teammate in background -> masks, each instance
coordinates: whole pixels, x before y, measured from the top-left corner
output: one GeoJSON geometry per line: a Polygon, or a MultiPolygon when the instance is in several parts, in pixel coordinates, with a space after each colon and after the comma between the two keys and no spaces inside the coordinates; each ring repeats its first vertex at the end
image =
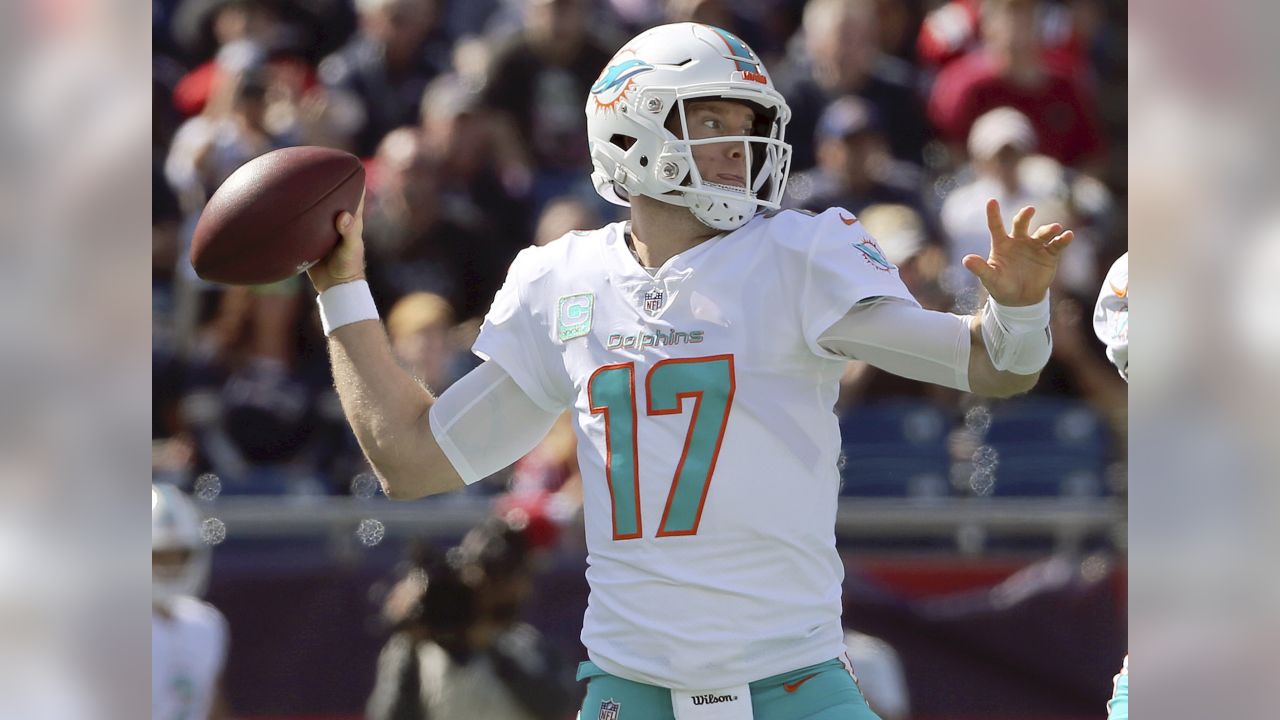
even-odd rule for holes
{"type": "MultiPolygon", "coordinates": [[[[1110,269],[1100,291],[1093,317],[1094,330],[1099,339],[1106,345],[1106,354],[1127,382],[1128,378],[1128,290],[1129,286],[1128,257],[1127,251],[1117,259],[1110,269]]],[[[1113,696],[1107,705],[1109,714],[1108,720],[1128,720],[1128,655],[1125,656],[1121,671],[1114,677],[1113,696]]]]}
{"type": "Polygon", "coordinates": [[[410,571],[392,588],[383,611],[394,631],[379,656],[376,684],[366,709],[367,720],[563,720],[576,704],[572,677],[550,644],[535,628],[519,620],[532,589],[534,545],[528,526],[522,530],[495,516],[472,529],[458,546],[442,554],[432,554],[426,547],[415,549],[410,571]]]}
{"type": "Polygon", "coordinates": [[[835,543],[840,435],[833,407],[843,366],[852,357],[907,377],[985,395],[1008,396],[1030,390],[1050,353],[1048,289],[1072,233],[1053,223],[1031,232],[1032,207],[1022,209],[1007,232],[994,200],[986,204],[992,241],[989,257],[967,256],[963,263],[988,289],[991,301],[974,317],[921,309],[856,217],[837,207],[818,215],[778,209],[789,170],[790,147],[782,139],[791,112],[757,55],[736,37],[711,26],[683,23],[648,29],[616,54],[591,88],[586,108],[595,189],[609,201],[630,207],[630,219],[526,249],[516,258],[472,348],[485,362],[436,399],[396,365],[364,281],[361,209],[336,219],[343,238],[331,255],[311,269],[344,412],[390,498],[407,499],[460,488],[508,465],[532,448],[565,409],[572,413],[578,441],[591,593],[581,636],[589,656],[577,675],[589,681],[582,719],[875,719],[847,666],[840,615],[843,568],[835,543]]]}
{"type": "Polygon", "coordinates": [[[1101,288],[1094,312],[1093,323],[1095,334],[1106,346],[1106,355],[1116,367],[1124,379],[1128,381],[1128,256],[1127,251],[1113,263],[1101,288]]]}
{"type": "Polygon", "coordinates": [[[152,616],[152,696],[153,720],[220,720],[231,717],[221,690],[221,677],[225,664],[229,640],[226,620],[218,610],[199,599],[208,581],[211,557],[209,546],[202,539],[200,514],[190,499],[174,486],[167,484],[152,484],[153,591],[152,616]]]}

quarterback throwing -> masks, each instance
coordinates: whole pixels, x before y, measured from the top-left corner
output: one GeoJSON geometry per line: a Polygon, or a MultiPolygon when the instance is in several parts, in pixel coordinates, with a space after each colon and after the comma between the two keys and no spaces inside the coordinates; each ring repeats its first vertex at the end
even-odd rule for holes
{"type": "Polygon", "coordinates": [[[692,719],[873,718],[845,660],[839,605],[843,572],[834,536],[840,439],[834,408],[842,367],[852,357],[906,377],[987,395],[1006,396],[1029,390],[1050,354],[1048,288],[1072,233],[1053,223],[1031,231],[1032,208],[1023,208],[1007,230],[993,201],[986,207],[993,244],[989,256],[963,258],[991,297],[983,311],[967,317],[923,310],[855,216],[837,207],[817,215],[779,209],[790,166],[785,131],[791,112],[758,56],[735,36],[718,28],[686,22],[649,29],[620,49],[585,98],[594,185],[603,198],[630,208],[630,219],[525,250],[515,259],[473,348],[485,362],[437,399],[395,364],[363,281],[362,218],[343,214],[337,221],[343,240],[330,256],[308,271],[317,289],[338,389],[352,428],[391,497],[409,499],[461,487],[497,471],[530,450],[565,410],[573,415],[584,487],[590,595],[582,636],[589,655],[578,676],[588,682],[581,718],[692,719]]]}

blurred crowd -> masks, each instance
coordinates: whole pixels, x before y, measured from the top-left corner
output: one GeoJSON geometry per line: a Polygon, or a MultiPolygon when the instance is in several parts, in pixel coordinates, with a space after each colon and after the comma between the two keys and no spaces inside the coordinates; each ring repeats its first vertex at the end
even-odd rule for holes
{"type": "MultiPolygon", "coordinates": [[[[590,186],[584,108],[589,87],[621,44],[644,27],[675,21],[705,22],[734,32],[759,53],[793,111],[785,136],[795,149],[785,205],[818,211],[837,204],[859,215],[923,306],[970,313],[982,304],[979,285],[959,264],[965,253],[987,254],[984,200],[994,196],[1008,215],[1031,203],[1040,222],[1059,222],[1077,232],[1054,288],[1054,354],[1033,394],[1083,401],[1114,434],[1114,457],[1124,455],[1127,389],[1089,332],[1089,313],[1107,268],[1126,248],[1126,8],[1103,0],[333,0],[155,0],[153,29],[153,476],[189,487],[201,474],[215,473],[228,493],[345,494],[365,466],[332,389],[324,340],[305,277],[260,287],[217,287],[196,279],[186,256],[189,238],[206,199],[239,165],[267,151],[295,144],[341,148],[362,157],[367,171],[366,231],[369,279],[398,359],[436,393],[479,362],[467,351],[510,261],[521,248],[621,218],[620,209],[600,201],[590,186]]],[[[543,444],[500,479],[470,487],[469,494],[517,490],[516,497],[553,497],[569,508],[579,496],[573,432],[563,420],[543,444]]],[[[957,393],[904,381],[867,366],[849,363],[838,411],[904,396],[933,402],[961,419],[975,400],[957,393]]]]}

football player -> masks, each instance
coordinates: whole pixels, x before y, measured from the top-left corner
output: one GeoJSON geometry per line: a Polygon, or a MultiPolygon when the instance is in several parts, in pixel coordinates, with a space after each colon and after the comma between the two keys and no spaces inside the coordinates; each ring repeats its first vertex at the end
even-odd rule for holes
{"type": "Polygon", "coordinates": [[[153,597],[152,628],[152,703],[154,720],[213,720],[229,717],[221,691],[221,678],[228,648],[228,626],[222,613],[200,599],[208,580],[212,552],[202,537],[202,519],[193,502],[174,485],[159,483],[152,486],[153,597]]]}
{"type": "MultiPolygon", "coordinates": [[[[1094,332],[1106,346],[1107,355],[1127,382],[1128,379],[1128,288],[1129,284],[1128,257],[1127,251],[1117,259],[1110,269],[1100,290],[1093,317],[1094,332]]],[[[1128,659],[1126,655],[1120,672],[1114,677],[1112,698],[1108,703],[1108,720],[1128,720],[1128,659]]]]}
{"type": "Polygon", "coordinates": [[[1093,316],[1093,323],[1095,334],[1106,346],[1107,356],[1127,382],[1128,378],[1128,253],[1126,252],[1113,263],[1100,290],[1093,316]]]}
{"type": "Polygon", "coordinates": [[[992,239],[990,256],[963,259],[989,292],[990,302],[973,317],[922,310],[857,216],[837,207],[817,215],[779,209],[789,170],[788,106],[759,57],[736,36],[715,27],[684,22],[650,29],[627,43],[604,69],[585,100],[594,183],[602,197],[630,208],[630,219],[526,249],[515,259],[472,348],[484,363],[436,399],[396,365],[363,278],[362,211],[336,219],[342,242],[311,271],[344,412],[390,497],[407,499],[464,487],[511,463],[535,445],[563,410],[573,415],[583,484],[590,595],[581,636],[589,655],[578,676],[589,681],[582,719],[874,718],[846,664],[840,615],[843,569],[835,544],[840,435],[833,409],[843,365],[852,357],[906,377],[985,395],[1008,396],[1031,389],[1050,352],[1048,292],[1060,255],[1074,236],[1055,223],[1031,230],[1032,208],[1022,208],[1007,231],[994,200],[986,208],[992,239]]]}

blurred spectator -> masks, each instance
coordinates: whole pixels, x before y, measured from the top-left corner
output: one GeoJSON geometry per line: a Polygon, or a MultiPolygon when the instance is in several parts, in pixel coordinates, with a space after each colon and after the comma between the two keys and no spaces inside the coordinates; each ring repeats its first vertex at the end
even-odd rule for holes
{"type": "Polygon", "coordinates": [[[512,253],[526,245],[530,227],[530,212],[523,188],[504,183],[493,146],[494,126],[492,113],[481,106],[478,88],[459,74],[450,73],[438,77],[429,84],[422,99],[421,120],[424,152],[437,168],[437,181],[442,212],[454,222],[488,238],[497,245],[509,245],[512,253]]]}
{"type": "Polygon", "coordinates": [[[969,135],[968,147],[971,165],[966,171],[971,178],[947,195],[941,210],[941,218],[950,256],[951,289],[959,294],[963,289],[969,296],[963,299],[966,304],[976,303],[977,280],[962,268],[961,259],[970,253],[986,258],[989,253],[991,241],[986,219],[986,202],[990,197],[998,200],[1008,222],[1025,205],[1037,207],[1035,223],[1064,222],[1065,218],[1044,204],[1061,196],[1061,188],[1034,188],[1029,186],[1024,171],[1024,160],[1037,146],[1036,132],[1025,114],[1011,108],[1001,107],[987,112],[975,122],[969,135]]]}
{"type": "MultiPolygon", "coordinates": [[[[199,62],[209,57],[229,41],[246,38],[253,38],[262,49],[271,54],[282,52],[298,56],[309,64],[314,64],[322,56],[333,50],[342,38],[335,34],[335,28],[342,28],[346,33],[353,24],[349,0],[179,0],[172,14],[171,30],[182,59],[191,62],[199,62]]],[[[152,6],[174,2],[162,0],[152,6]]]]}
{"type": "Polygon", "coordinates": [[[379,146],[366,201],[365,232],[369,262],[368,280],[380,307],[390,308],[399,298],[416,291],[432,292],[445,298],[465,318],[481,313],[492,299],[517,247],[506,238],[485,238],[444,215],[439,192],[440,174],[433,160],[424,151],[422,134],[416,127],[404,127],[389,133],[379,146]]]}
{"type": "Polygon", "coordinates": [[[905,675],[899,655],[889,643],[879,638],[849,629],[845,634],[844,640],[848,650],[848,657],[857,679],[858,686],[865,696],[868,705],[883,720],[908,720],[910,716],[909,693],[905,675]]]}
{"type": "Polygon", "coordinates": [[[527,516],[545,516],[555,523],[562,525],[578,512],[582,505],[582,482],[577,457],[577,440],[570,416],[566,413],[561,416],[541,442],[512,467],[509,493],[499,502],[499,508],[522,508],[527,516]]]}
{"type": "MultiPolygon", "coordinates": [[[[267,117],[268,71],[260,65],[250,65],[221,84],[200,115],[189,119],[177,130],[165,166],[166,178],[176,193],[189,222],[193,222],[209,197],[233,171],[249,160],[267,152],[293,144],[292,128],[270,128],[267,117]]],[[[237,61],[221,58],[229,63],[237,61]]]]}
{"type": "Polygon", "coordinates": [[[924,220],[914,207],[897,204],[874,204],[863,209],[858,216],[868,233],[874,237],[889,261],[897,266],[901,279],[913,296],[926,308],[939,311],[949,311],[954,301],[953,297],[944,290],[942,278],[948,262],[944,248],[935,243],[924,220]]]}
{"type": "Polygon", "coordinates": [[[981,11],[982,46],[950,64],[938,76],[933,87],[928,110],[929,117],[945,139],[959,149],[977,118],[996,107],[1011,106],[1027,116],[1035,129],[1041,151],[1063,163],[1077,166],[1097,159],[1102,147],[1093,99],[1071,73],[1047,62],[1042,52],[1037,22],[1040,4],[1037,0],[984,0],[981,11]]]}
{"type": "Polygon", "coordinates": [[[324,85],[343,102],[354,96],[366,113],[354,143],[358,155],[365,156],[372,154],[383,137],[393,129],[417,122],[423,91],[431,78],[448,69],[451,61],[451,43],[444,35],[440,21],[441,3],[437,0],[355,0],[360,22],[358,31],[342,48],[322,61],[319,67],[319,76],[324,85]]]}
{"type": "Polygon", "coordinates": [[[1116,240],[1116,221],[1114,204],[1111,193],[1102,182],[1087,174],[1064,166],[1046,155],[1032,155],[1023,160],[1019,173],[1022,183],[1031,195],[1052,198],[1040,209],[1050,214],[1041,216],[1072,229],[1075,235],[1071,251],[1060,259],[1055,285],[1063,287],[1082,298],[1092,295],[1106,267],[1099,265],[1099,255],[1116,240]]]}
{"type": "Polygon", "coordinates": [[[281,20],[273,6],[261,0],[187,0],[178,7],[179,32],[191,55],[204,60],[181,79],[174,90],[173,105],[186,116],[200,113],[218,85],[243,67],[227,67],[226,57],[233,54],[252,59],[253,63],[265,61],[268,51],[281,31],[279,27],[281,20]]]}
{"type": "Polygon", "coordinates": [[[777,83],[792,111],[792,121],[788,127],[787,139],[793,146],[793,167],[799,170],[811,168],[815,162],[813,139],[818,114],[831,102],[842,95],[855,95],[867,101],[879,115],[892,153],[899,160],[920,164],[926,136],[926,128],[921,104],[916,92],[914,69],[906,62],[882,53],[879,47],[876,0],[812,0],[804,7],[802,43],[795,43],[777,83]]]}
{"type": "Polygon", "coordinates": [[[198,472],[210,470],[222,478],[227,492],[320,492],[323,488],[322,473],[334,449],[330,440],[334,418],[322,416],[317,400],[327,387],[298,372],[296,346],[302,310],[299,280],[294,278],[272,285],[230,288],[222,294],[217,316],[203,334],[200,351],[189,379],[182,418],[196,439],[198,472]]]}
{"type": "Polygon", "coordinates": [[[534,245],[543,246],[573,230],[588,230],[596,228],[603,224],[592,206],[575,197],[566,196],[554,199],[546,205],[538,222],[534,235],[534,245]]]}
{"type": "MultiPolygon", "coordinates": [[[[1046,62],[1081,77],[1086,73],[1090,44],[1100,18],[1099,0],[1067,0],[1043,4],[1036,19],[1039,41],[1046,62]]],[[[980,46],[980,19],[983,0],[949,0],[928,12],[920,27],[916,46],[919,62],[932,69],[938,70],[980,46]]]]}
{"type": "Polygon", "coordinates": [[[868,102],[854,96],[847,96],[836,100],[823,111],[816,129],[817,167],[794,176],[788,183],[786,205],[820,212],[832,207],[843,207],[856,215],[869,205],[877,203],[907,204],[923,214],[919,189],[921,182],[917,168],[892,158],[877,113],[868,102]]]}
{"type": "Polygon", "coordinates": [[[1034,130],[1026,116],[1010,108],[998,108],[985,114],[973,126],[968,147],[972,163],[959,174],[969,179],[950,193],[943,202],[941,215],[952,258],[953,288],[976,288],[976,282],[958,264],[969,253],[985,256],[991,242],[985,226],[985,199],[995,197],[1009,218],[1026,204],[1037,208],[1036,225],[1058,222],[1076,233],[1071,251],[1062,256],[1054,284],[1078,294],[1091,294],[1099,278],[1097,254],[1112,232],[1114,208],[1110,193],[1097,179],[1064,167],[1050,156],[1031,154],[1037,145],[1034,130]]]}
{"type": "Polygon", "coordinates": [[[448,387],[455,378],[452,374],[452,359],[453,349],[450,342],[450,333],[453,323],[453,311],[445,299],[432,293],[416,292],[401,298],[391,309],[387,316],[386,325],[393,353],[400,363],[437,395],[448,387]]]}
{"type": "Polygon", "coordinates": [[[153,718],[169,720],[222,720],[231,716],[221,687],[229,640],[228,622],[217,609],[200,599],[208,582],[212,550],[202,537],[202,517],[192,501],[173,485],[157,484],[152,486],[152,696],[153,718]]]}
{"type": "Polygon", "coordinates": [[[877,0],[876,5],[877,11],[878,45],[884,53],[901,59],[913,65],[917,64],[914,47],[914,33],[919,26],[923,12],[920,2],[912,2],[900,0],[877,0]]]}
{"type": "Polygon", "coordinates": [[[390,593],[383,611],[394,632],[379,656],[376,683],[365,714],[371,720],[395,720],[428,717],[434,720],[470,720],[477,718],[560,720],[571,715],[578,695],[565,666],[538,630],[518,620],[531,591],[532,553],[526,534],[500,518],[492,518],[469,532],[460,544],[442,556],[423,549],[416,550],[412,568],[390,593]]]}
{"type": "Polygon", "coordinates": [[[537,181],[532,185],[536,206],[572,187],[586,183],[590,167],[587,151],[586,121],[583,108],[592,82],[598,77],[612,56],[586,28],[587,0],[524,0],[523,28],[497,50],[483,95],[484,104],[498,113],[499,144],[507,151],[515,154],[537,181]]]}

